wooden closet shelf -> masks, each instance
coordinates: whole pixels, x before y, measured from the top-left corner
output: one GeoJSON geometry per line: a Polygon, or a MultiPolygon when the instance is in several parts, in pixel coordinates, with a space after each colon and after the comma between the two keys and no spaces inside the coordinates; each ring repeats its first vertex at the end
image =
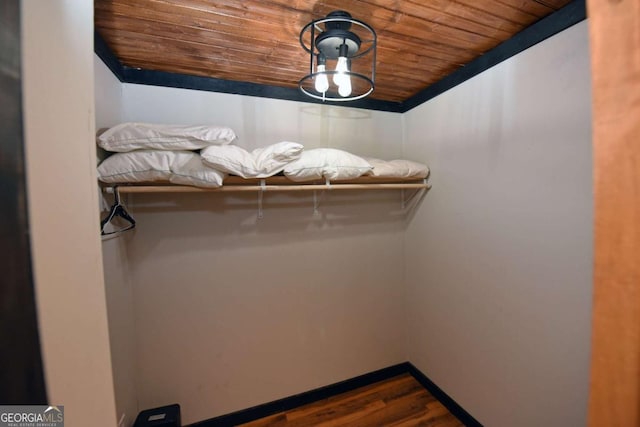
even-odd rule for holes
{"type": "Polygon", "coordinates": [[[329,182],[321,183],[317,181],[309,182],[295,182],[281,176],[262,179],[245,179],[237,177],[228,177],[224,182],[224,186],[217,188],[207,188],[179,185],[154,183],[144,184],[124,184],[114,185],[102,184],[107,188],[117,187],[119,193],[180,193],[203,192],[254,192],[258,191],[281,192],[287,191],[358,190],[396,190],[409,189],[418,190],[432,187],[424,179],[394,179],[366,177],[362,177],[354,180],[329,182]]]}

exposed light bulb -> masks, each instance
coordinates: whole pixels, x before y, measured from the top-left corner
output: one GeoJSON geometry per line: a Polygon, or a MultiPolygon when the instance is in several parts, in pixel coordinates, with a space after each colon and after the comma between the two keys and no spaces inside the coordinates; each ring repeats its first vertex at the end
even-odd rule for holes
{"type": "Polygon", "coordinates": [[[333,76],[333,80],[336,85],[341,86],[345,80],[349,80],[349,76],[344,73],[348,72],[347,57],[341,55],[338,59],[335,71],[337,72],[333,76]]]}
{"type": "Polygon", "coordinates": [[[321,64],[317,66],[317,73],[320,73],[315,76],[315,90],[320,93],[324,93],[328,90],[329,86],[328,79],[326,73],[325,74],[326,69],[325,65],[321,64]]]}
{"type": "Polygon", "coordinates": [[[347,75],[343,75],[344,77],[341,81],[341,82],[338,86],[338,91],[339,95],[343,97],[347,97],[351,95],[352,91],[351,78],[347,75]]]}

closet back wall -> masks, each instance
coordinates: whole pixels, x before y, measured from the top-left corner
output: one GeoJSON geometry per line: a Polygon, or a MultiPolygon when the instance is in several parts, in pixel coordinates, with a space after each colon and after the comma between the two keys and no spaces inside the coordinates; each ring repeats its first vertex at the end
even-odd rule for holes
{"type": "MultiPolygon", "coordinates": [[[[322,386],[406,360],[403,330],[403,232],[407,217],[401,212],[399,192],[325,194],[320,203],[318,215],[314,215],[312,194],[288,195],[266,194],[264,200],[264,218],[257,219],[257,194],[239,195],[136,195],[127,202],[138,223],[135,231],[124,237],[126,261],[119,258],[117,243],[105,243],[105,268],[114,280],[107,280],[108,294],[124,297],[110,299],[110,313],[120,313],[127,305],[121,274],[127,271],[134,313],[137,394],[140,409],[178,402],[183,406],[183,422],[189,423],[322,386]]],[[[234,95],[123,84],[123,120],[169,123],[217,123],[231,126],[239,134],[237,144],[249,149],[283,140],[299,141],[307,147],[341,147],[360,154],[392,158],[401,156],[402,127],[400,115],[234,95]]],[[[123,332],[118,340],[126,344],[127,338],[123,332]]]]}
{"type": "Polygon", "coordinates": [[[146,121],[166,123],[207,123],[227,125],[233,128],[239,137],[234,143],[247,149],[251,149],[285,140],[299,142],[307,148],[329,147],[346,149],[358,155],[378,156],[391,159],[402,154],[402,130],[400,114],[255,97],[181,89],[130,84],[123,84],[124,118],[128,121],[146,121]]]}

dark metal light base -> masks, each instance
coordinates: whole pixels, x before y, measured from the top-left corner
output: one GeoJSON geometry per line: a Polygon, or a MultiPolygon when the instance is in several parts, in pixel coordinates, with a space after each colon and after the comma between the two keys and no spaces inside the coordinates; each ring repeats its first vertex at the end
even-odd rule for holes
{"type": "Polygon", "coordinates": [[[352,57],[359,51],[361,43],[361,39],[354,33],[350,31],[340,30],[330,30],[322,33],[316,37],[315,45],[318,51],[325,55],[328,59],[338,59],[341,45],[345,44],[348,48],[347,53],[347,57],[352,57]]]}

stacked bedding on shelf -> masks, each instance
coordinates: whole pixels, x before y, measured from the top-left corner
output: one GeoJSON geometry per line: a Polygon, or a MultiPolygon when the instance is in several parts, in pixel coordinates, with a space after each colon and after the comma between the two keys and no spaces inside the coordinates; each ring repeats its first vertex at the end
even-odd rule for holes
{"type": "Polygon", "coordinates": [[[285,141],[256,149],[250,152],[239,146],[232,144],[236,138],[234,131],[228,127],[214,126],[203,126],[165,125],[141,123],[123,123],[107,130],[97,137],[98,145],[105,150],[115,153],[105,159],[98,167],[98,179],[104,183],[113,184],[162,182],[208,188],[221,187],[227,174],[236,175],[243,178],[265,178],[282,173],[292,181],[300,182],[327,179],[331,181],[350,180],[366,175],[378,178],[396,178],[411,179],[426,178],[430,172],[425,165],[407,160],[386,161],[372,158],[363,158],[342,150],[330,148],[305,149],[300,143],[285,141]]]}
{"type": "Polygon", "coordinates": [[[212,168],[247,179],[252,178],[264,178],[272,176],[282,172],[289,163],[300,158],[304,148],[301,144],[293,142],[284,141],[264,147],[258,148],[249,153],[241,147],[232,145],[222,146],[211,146],[206,148],[201,151],[201,156],[204,163],[212,168]]]}
{"type": "Polygon", "coordinates": [[[429,168],[425,165],[414,161],[398,159],[389,161],[373,158],[365,158],[372,165],[372,170],[366,174],[368,175],[381,178],[404,178],[408,179],[417,178],[426,178],[429,174],[429,168]]]}
{"type": "Polygon", "coordinates": [[[230,144],[236,137],[234,131],[228,127],[167,125],[139,123],[123,123],[109,129],[97,137],[97,143],[104,150],[117,153],[106,158],[98,167],[98,179],[105,183],[129,183],[162,181],[177,184],[214,188],[221,186],[225,175],[223,172],[205,166],[199,154],[195,151],[209,146],[230,144]]]}

